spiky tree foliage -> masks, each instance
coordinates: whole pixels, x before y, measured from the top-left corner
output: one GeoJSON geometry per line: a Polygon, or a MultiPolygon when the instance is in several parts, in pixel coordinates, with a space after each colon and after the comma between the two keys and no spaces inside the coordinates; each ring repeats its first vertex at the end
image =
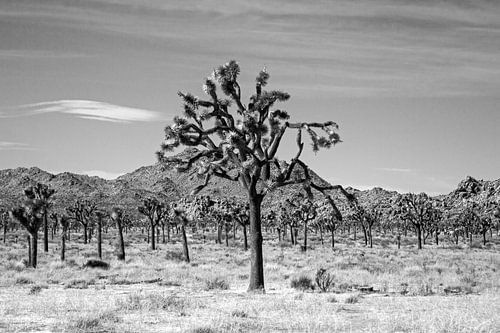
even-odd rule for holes
{"type": "Polygon", "coordinates": [[[204,100],[187,93],[178,93],[184,103],[184,117],[174,117],[173,124],[165,128],[165,139],[157,156],[161,162],[176,164],[179,171],[185,171],[196,165],[199,175],[204,177],[203,183],[195,188],[193,193],[197,193],[205,187],[214,176],[237,182],[247,191],[250,210],[251,262],[249,291],[264,290],[264,279],[261,222],[261,206],[263,198],[273,189],[292,184],[301,184],[309,191],[313,189],[323,192],[334,187],[326,187],[315,184],[311,178],[308,166],[301,159],[304,143],[302,134],[306,132],[311,138],[313,150],[317,151],[321,148],[329,148],[340,141],[336,123],[329,121],[323,123],[315,122],[290,123],[288,112],[274,108],[275,103],[289,100],[289,94],[278,90],[264,90],[270,75],[263,69],[256,78],[255,93],[251,96],[247,105],[243,104],[241,89],[238,79],[241,67],[233,60],[214,70],[212,77],[205,80],[203,88],[209,99],[204,100]],[[290,163],[280,162],[277,158],[277,152],[285,132],[290,129],[297,130],[297,153],[290,163]],[[170,152],[179,146],[188,146],[201,147],[200,151],[185,159],[181,158],[167,157],[170,152]],[[215,84],[218,83],[226,99],[220,98],[215,84]],[[234,103],[237,112],[229,110],[234,103]],[[276,174],[271,173],[272,166],[276,169],[276,174]],[[319,131],[324,132],[324,136],[319,135],[319,131]]]}
{"type": "Polygon", "coordinates": [[[69,218],[74,220],[81,224],[83,227],[84,244],[87,244],[88,240],[88,229],[92,222],[93,215],[97,208],[97,204],[95,202],[88,200],[77,200],[72,206],[67,208],[66,210],[69,218]]]}
{"type": "Polygon", "coordinates": [[[125,246],[124,242],[122,225],[123,211],[121,208],[115,207],[111,209],[110,216],[110,217],[117,229],[118,235],[117,240],[116,251],[117,259],[120,260],[124,261],[125,259],[125,246]]]}
{"type": "Polygon", "coordinates": [[[30,236],[29,257],[29,265],[35,269],[37,266],[37,249],[38,231],[43,222],[44,218],[43,218],[46,207],[46,202],[40,199],[28,197],[22,206],[16,208],[10,211],[11,218],[17,220],[28,232],[30,236]]]}
{"type": "Polygon", "coordinates": [[[315,219],[317,215],[317,207],[316,203],[312,199],[312,197],[308,197],[305,193],[300,192],[292,198],[287,200],[288,205],[294,210],[293,215],[297,216],[298,220],[302,223],[303,227],[304,237],[302,251],[307,251],[307,237],[309,222],[315,219]]]}
{"type": "Polygon", "coordinates": [[[48,252],[48,211],[51,205],[50,199],[54,195],[56,191],[45,184],[38,183],[35,185],[30,187],[25,190],[25,195],[30,199],[36,199],[41,200],[45,202],[43,210],[43,216],[44,248],[44,252],[48,252]]]}
{"type": "Polygon", "coordinates": [[[151,197],[152,198],[146,198],[138,208],[139,213],[140,213],[147,217],[150,223],[151,229],[151,249],[154,250],[156,249],[155,244],[155,230],[159,225],[162,219],[166,218],[168,214],[168,206],[162,203],[155,198],[151,197]]]}

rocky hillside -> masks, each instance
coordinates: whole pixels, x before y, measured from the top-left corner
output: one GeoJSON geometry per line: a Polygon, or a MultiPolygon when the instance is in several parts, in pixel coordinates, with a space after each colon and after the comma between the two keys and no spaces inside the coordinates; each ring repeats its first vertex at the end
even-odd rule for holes
{"type": "MultiPolygon", "coordinates": [[[[114,180],[107,180],[97,177],[92,177],[65,172],[54,175],[35,167],[0,170],[0,206],[11,207],[23,200],[23,189],[37,182],[45,183],[56,190],[54,205],[57,210],[62,210],[77,199],[98,199],[102,208],[109,208],[113,206],[121,206],[134,212],[140,199],[149,196],[155,196],[165,200],[173,200],[186,195],[195,187],[202,182],[194,169],[184,173],[180,173],[172,166],[162,166],[158,164],[139,168],[114,180]]],[[[445,196],[454,201],[460,201],[464,199],[491,200],[500,201],[500,180],[492,181],[477,180],[472,177],[468,177],[459,183],[457,189],[445,196]]],[[[237,183],[223,179],[213,178],[211,182],[200,194],[205,195],[239,198],[245,198],[246,194],[237,183]]],[[[348,192],[355,193],[361,202],[380,203],[389,201],[399,193],[378,188],[365,191],[348,188],[348,192]]],[[[292,186],[279,189],[267,197],[264,203],[264,208],[271,209],[300,190],[300,186],[292,186]]],[[[324,184],[328,183],[313,172],[313,177],[316,183],[324,184]]],[[[341,206],[344,199],[339,193],[332,193],[341,206]]],[[[192,154],[194,150],[186,150],[181,154],[192,154]]]]}

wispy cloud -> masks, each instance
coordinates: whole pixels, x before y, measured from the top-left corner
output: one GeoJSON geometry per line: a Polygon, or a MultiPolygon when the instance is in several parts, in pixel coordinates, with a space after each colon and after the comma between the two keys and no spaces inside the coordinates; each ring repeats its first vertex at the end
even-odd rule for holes
{"type": "Polygon", "coordinates": [[[35,150],[35,148],[28,145],[28,144],[16,142],[0,141],[0,151],[3,150],[35,150]]]}
{"type": "Polygon", "coordinates": [[[414,171],[413,169],[407,168],[396,168],[388,167],[384,167],[382,168],[376,168],[376,170],[391,172],[405,173],[409,173],[414,171]]]}
{"type": "Polygon", "coordinates": [[[111,122],[127,123],[136,122],[149,122],[165,120],[169,114],[163,114],[156,111],[134,108],[116,105],[102,102],[86,100],[60,100],[58,101],[53,101],[22,105],[9,109],[9,112],[0,113],[0,117],[10,117],[29,116],[47,113],[56,113],[69,114],[84,119],[111,122]]]}
{"type": "Polygon", "coordinates": [[[70,53],[60,52],[53,50],[36,50],[28,49],[30,50],[14,49],[2,49],[0,52],[0,58],[10,59],[8,58],[19,59],[69,59],[89,57],[90,56],[82,53],[70,53]]]}

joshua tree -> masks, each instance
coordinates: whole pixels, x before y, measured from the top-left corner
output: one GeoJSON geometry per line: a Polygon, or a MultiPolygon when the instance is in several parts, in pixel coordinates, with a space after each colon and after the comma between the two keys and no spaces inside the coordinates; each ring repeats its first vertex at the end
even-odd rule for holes
{"type": "Polygon", "coordinates": [[[70,218],[76,221],[82,225],[84,230],[84,244],[87,244],[88,240],[88,228],[92,221],[92,216],[94,212],[97,208],[97,205],[89,200],[85,200],[83,201],[77,200],[72,207],[67,208],[67,212],[70,218]]]}
{"type": "Polygon", "coordinates": [[[49,199],[54,195],[55,191],[54,189],[50,189],[48,185],[38,183],[34,186],[32,186],[25,190],[25,195],[30,199],[36,199],[41,200],[45,202],[42,214],[43,216],[44,244],[44,252],[48,252],[48,210],[51,205],[49,199]]]}
{"type": "Polygon", "coordinates": [[[98,255],[99,259],[102,259],[102,222],[104,217],[106,217],[106,213],[103,211],[98,210],[95,213],[97,220],[97,241],[98,255]]]}
{"type": "Polygon", "coordinates": [[[179,171],[187,171],[197,163],[199,176],[204,177],[203,183],[194,189],[193,194],[201,191],[214,176],[237,182],[246,190],[249,204],[251,261],[249,291],[264,291],[264,279],[261,224],[261,205],[265,196],[274,189],[291,184],[302,184],[308,192],[314,189],[321,192],[340,187],[322,186],[313,182],[308,166],[301,160],[304,143],[302,137],[303,131],[310,135],[314,151],[332,146],[340,141],[336,124],[331,121],[322,123],[314,122],[288,122],[289,116],[287,112],[279,109],[271,110],[276,102],[283,102],[289,99],[289,94],[278,90],[266,91],[262,88],[268,84],[269,75],[264,68],[256,78],[255,94],[251,96],[248,104],[244,105],[241,98],[241,89],[237,80],[240,72],[239,66],[234,60],[214,70],[212,79],[206,79],[203,88],[210,100],[202,100],[188,93],[178,92],[184,103],[184,117],[175,117],[172,125],[165,127],[165,139],[158,154],[159,162],[176,164],[179,171]],[[278,148],[287,129],[297,130],[297,153],[290,163],[282,162],[277,159],[278,148]],[[166,157],[169,152],[182,145],[203,148],[186,158],[166,157]],[[218,82],[227,99],[222,99],[218,96],[214,80],[218,82]],[[236,104],[236,112],[230,112],[230,105],[236,104]],[[325,136],[318,135],[317,130],[325,131],[325,136]]]}
{"type": "Polygon", "coordinates": [[[123,235],[122,224],[123,210],[119,208],[115,207],[111,210],[111,212],[110,217],[115,224],[117,228],[118,234],[117,253],[117,259],[120,260],[125,260],[125,249],[123,235]]]}
{"type": "Polygon", "coordinates": [[[59,223],[62,229],[61,232],[61,253],[60,257],[61,261],[64,261],[65,259],[66,239],[68,231],[68,227],[70,226],[70,219],[66,216],[62,215],[64,216],[58,217],[59,223]]]}
{"type": "Polygon", "coordinates": [[[46,202],[43,200],[35,198],[31,198],[28,195],[28,198],[22,206],[14,209],[10,212],[11,217],[17,220],[20,224],[24,226],[30,235],[29,240],[29,265],[35,269],[37,265],[37,249],[38,231],[43,222],[43,217],[46,207],[46,202]]]}
{"type": "Polygon", "coordinates": [[[151,249],[155,251],[155,230],[159,225],[160,221],[165,218],[168,214],[168,207],[164,204],[160,202],[155,198],[148,198],[142,201],[142,206],[137,207],[139,212],[147,217],[150,223],[151,227],[151,249]]]}
{"type": "Polygon", "coordinates": [[[189,220],[187,216],[185,210],[180,207],[174,207],[175,221],[181,226],[181,230],[183,243],[183,249],[185,261],[189,263],[190,262],[189,251],[188,247],[186,231],[185,229],[189,222],[189,220]]]}
{"type": "Polygon", "coordinates": [[[321,240],[323,244],[323,227],[330,231],[331,235],[331,245],[333,249],[335,246],[335,232],[342,221],[342,215],[337,211],[332,208],[328,201],[324,201],[319,204],[317,211],[317,224],[320,230],[321,234],[321,240]]]}
{"type": "Polygon", "coordinates": [[[304,228],[304,242],[302,247],[302,251],[307,251],[307,241],[308,223],[316,218],[317,214],[317,208],[316,204],[312,200],[312,198],[308,198],[304,193],[299,192],[298,195],[291,200],[287,200],[288,204],[296,210],[294,212],[302,223],[304,228]]]}
{"type": "Polygon", "coordinates": [[[2,225],[3,229],[3,239],[4,245],[6,242],[7,234],[7,230],[9,225],[10,219],[8,211],[5,210],[0,208],[0,225],[2,225]]]}

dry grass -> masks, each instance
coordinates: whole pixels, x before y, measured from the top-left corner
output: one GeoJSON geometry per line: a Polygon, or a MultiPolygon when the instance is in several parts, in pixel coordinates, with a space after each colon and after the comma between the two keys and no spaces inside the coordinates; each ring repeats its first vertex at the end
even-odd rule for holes
{"type": "Polygon", "coordinates": [[[104,243],[104,259],[111,267],[105,270],[82,267],[95,251],[96,244],[83,245],[72,241],[68,243],[67,262],[58,261],[58,244],[52,243],[48,254],[40,252],[38,270],[28,269],[21,264],[27,252],[25,244],[0,244],[0,331],[103,332],[266,332],[270,331],[347,332],[500,332],[500,255],[496,245],[483,249],[428,247],[421,252],[409,247],[398,251],[392,246],[370,249],[351,245],[352,241],[341,242],[335,250],[313,243],[315,248],[305,253],[294,247],[266,242],[265,257],[266,295],[246,294],[250,254],[237,247],[190,240],[192,264],[181,262],[174,254],[182,252],[181,244],[176,238],[172,244],[159,244],[159,250],[150,251],[140,235],[128,235],[127,259],[125,263],[114,259],[109,238],[104,243]],[[305,288],[292,289],[293,281],[308,280],[313,287],[317,271],[321,268],[330,272],[333,280],[327,292],[305,288]],[[372,288],[375,292],[363,292],[372,288]]]}

